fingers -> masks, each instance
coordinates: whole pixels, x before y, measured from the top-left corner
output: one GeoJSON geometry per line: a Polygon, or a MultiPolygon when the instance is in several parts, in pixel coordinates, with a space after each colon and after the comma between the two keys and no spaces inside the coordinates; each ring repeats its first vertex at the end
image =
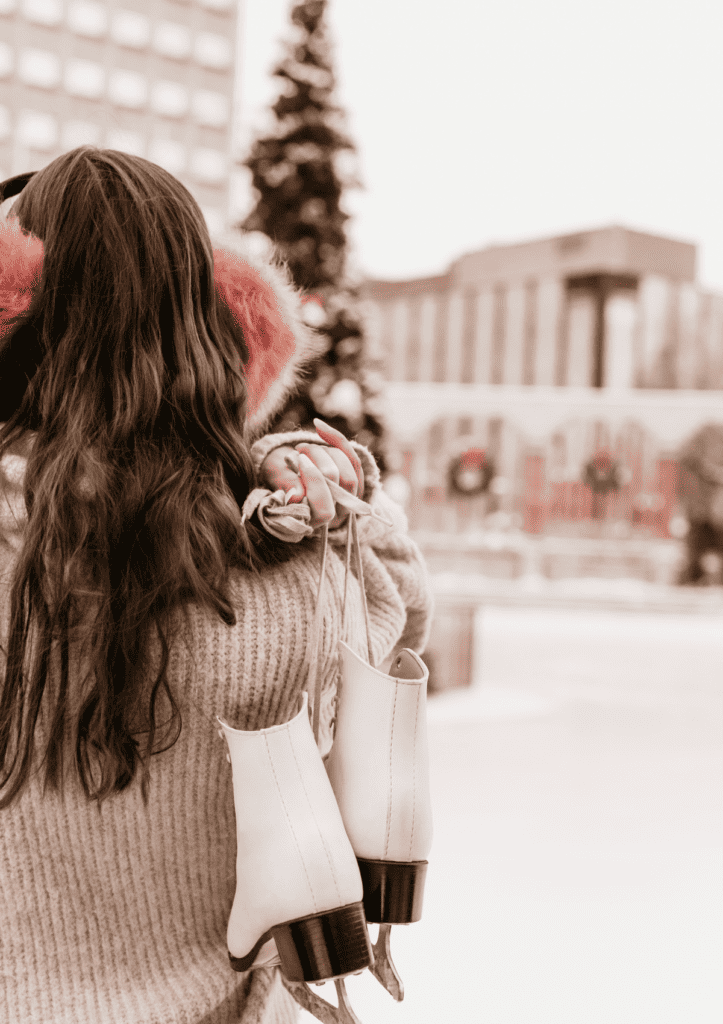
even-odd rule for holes
{"type": "Polygon", "coordinates": [[[263,481],[273,491],[280,489],[291,493],[290,502],[300,502],[304,495],[304,489],[298,474],[298,457],[294,449],[289,446],[283,446],[273,450],[265,460],[262,467],[261,473],[263,481]]]}
{"type": "Polygon", "coordinates": [[[328,523],[333,528],[342,525],[348,513],[341,509],[335,519],[335,504],[325,480],[335,482],[350,494],[361,497],[364,493],[364,475],[361,463],[350,441],[342,434],[317,418],[315,425],[320,438],[326,444],[302,443],[295,449],[287,445],[272,450],[266,458],[261,468],[261,479],[273,490],[283,490],[289,494],[289,503],[301,502],[306,495],[312,514],[311,522],[314,527],[328,523]]]}
{"type": "Polygon", "coordinates": [[[296,450],[309,456],[326,478],[338,484],[345,490],[356,496],[358,488],[358,479],[354,469],[348,457],[340,449],[324,447],[314,444],[299,444],[296,450]]]}
{"type": "Polygon", "coordinates": [[[336,461],[333,457],[332,450],[320,445],[308,444],[303,443],[296,446],[296,451],[307,456],[321,472],[323,476],[338,484],[340,483],[340,471],[336,461]]]}
{"type": "Polygon", "coordinates": [[[349,461],[357,479],[358,488],[356,492],[360,498],[364,496],[364,475],[360,460],[351,443],[343,434],[317,418],[314,418],[314,425],[320,437],[333,448],[343,453],[349,461]]]}
{"type": "Polygon", "coordinates": [[[298,457],[299,465],[299,474],[305,489],[306,497],[312,513],[311,526],[316,526],[331,522],[335,515],[335,504],[323,474],[309,457],[303,453],[299,453],[298,457]]]}
{"type": "Polygon", "coordinates": [[[339,449],[334,448],[330,448],[326,451],[336,464],[339,470],[339,484],[345,490],[354,495],[359,494],[359,478],[352,463],[346,454],[339,449]]]}
{"type": "Polygon", "coordinates": [[[299,474],[299,464],[298,455],[295,451],[293,455],[289,454],[285,454],[285,462],[288,473],[283,476],[282,488],[289,493],[288,503],[300,503],[303,499],[305,495],[304,485],[299,474]]]}

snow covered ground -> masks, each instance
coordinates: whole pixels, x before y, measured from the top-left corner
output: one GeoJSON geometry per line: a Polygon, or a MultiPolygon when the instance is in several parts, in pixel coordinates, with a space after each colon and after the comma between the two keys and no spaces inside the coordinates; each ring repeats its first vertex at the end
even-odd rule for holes
{"type": "MultiPolygon", "coordinates": [[[[422,922],[391,932],[395,959],[406,986],[405,1000],[397,1005],[368,973],[346,984],[361,1024],[719,1024],[723,1019],[723,616],[487,608],[479,614],[476,681],[473,689],[430,699],[429,714],[435,829],[422,922]]],[[[333,999],[332,985],[315,990],[333,999]]]]}

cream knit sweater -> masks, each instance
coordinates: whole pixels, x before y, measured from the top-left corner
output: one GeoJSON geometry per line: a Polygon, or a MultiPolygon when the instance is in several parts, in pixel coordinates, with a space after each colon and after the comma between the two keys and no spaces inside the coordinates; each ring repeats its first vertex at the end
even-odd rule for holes
{"type": "MultiPolygon", "coordinates": [[[[258,574],[235,572],[231,580],[238,623],[231,628],[207,611],[189,606],[190,629],[172,651],[168,677],[184,718],[180,739],[169,751],[153,757],[149,803],[144,807],[138,783],[97,808],[72,780],[63,799],[42,793],[41,778],[35,777],[12,806],[0,812],[0,1022],[7,1024],[292,1024],[299,1010],[282,984],[278,969],[234,974],[227,957],[226,928],[235,888],[235,828],[231,773],[214,719],[218,714],[236,727],[252,730],[288,721],[298,709],[305,655],[310,643],[319,564],[318,540],[303,541],[291,561],[258,574]]],[[[374,651],[378,664],[396,645],[424,649],[432,610],[426,573],[418,548],[406,535],[403,513],[383,494],[372,458],[362,449],[366,480],[365,498],[395,518],[395,530],[367,519],[359,521],[374,651]]],[[[322,752],[330,748],[344,573],[343,562],[333,549],[345,540],[343,529],[331,537],[321,658],[324,687],[322,752]]],[[[7,630],[9,584],[16,552],[22,542],[22,460],[9,459],[0,525],[2,529],[0,596],[4,640],[7,630]]],[[[363,653],[365,646],[359,587],[350,585],[349,643],[363,653]]],[[[259,441],[252,449],[257,466],[271,448],[287,439],[276,435],[259,441]]]]}

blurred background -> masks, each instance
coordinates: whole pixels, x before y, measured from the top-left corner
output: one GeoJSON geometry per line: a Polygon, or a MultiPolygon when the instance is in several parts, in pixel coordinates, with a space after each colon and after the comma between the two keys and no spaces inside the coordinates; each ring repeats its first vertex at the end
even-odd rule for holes
{"type": "Polygon", "coordinates": [[[422,925],[394,931],[393,947],[408,993],[397,1006],[368,974],[348,984],[363,1024],[484,1021],[490,1024],[719,1024],[723,1017],[723,260],[723,144],[716,126],[722,85],[723,6],[709,0],[610,0],[605,6],[562,0],[509,2],[352,0],[0,0],[0,178],[41,167],[61,153],[85,142],[137,153],[169,169],[194,192],[213,235],[244,234],[252,247],[279,252],[304,295],[306,320],[325,338],[327,350],[306,387],[279,416],[276,429],[307,425],[317,414],[372,448],[429,564],[437,606],[430,646],[430,750],[437,831],[422,925]]]}

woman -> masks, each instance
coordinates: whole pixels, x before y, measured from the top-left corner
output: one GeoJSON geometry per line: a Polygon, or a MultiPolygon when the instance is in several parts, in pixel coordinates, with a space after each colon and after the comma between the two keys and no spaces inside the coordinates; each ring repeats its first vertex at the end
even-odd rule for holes
{"type": "MultiPolygon", "coordinates": [[[[285,543],[265,533],[256,514],[242,525],[240,510],[257,483],[291,490],[311,507],[311,526],[331,525],[320,671],[323,683],[320,749],[329,750],[345,566],[334,550],[345,540],[343,509],[335,506],[327,480],[340,484],[395,520],[394,531],[368,518],[359,527],[375,658],[378,665],[399,645],[423,649],[431,607],[424,567],[396,509],[385,498],[370,454],[321,424],[316,435],[255,436],[288,393],[313,344],[302,328],[295,297],[273,267],[254,268],[223,249],[213,250],[198,206],[180,182],[150,162],[116,152],[81,146],[34,175],[16,201],[0,243],[0,452],[8,479],[1,581],[4,677],[0,683],[0,1006],[5,1020],[48,1024],[284,1022],[296,1020],[297,1008],[272,967],[235,974],[229,967],[225,932],[234,895],[236,846],[232,784],[216,716],[248,731],[288,722],[298,710],[319,576],[317,540],[285,543]],[[287,460],[299,442],[297,475],[287,460]]],[[[348,643],[360,651],[365,643],[360,590],[351,582],[348,643]]]]}

